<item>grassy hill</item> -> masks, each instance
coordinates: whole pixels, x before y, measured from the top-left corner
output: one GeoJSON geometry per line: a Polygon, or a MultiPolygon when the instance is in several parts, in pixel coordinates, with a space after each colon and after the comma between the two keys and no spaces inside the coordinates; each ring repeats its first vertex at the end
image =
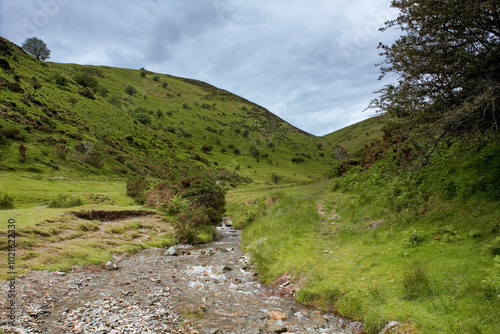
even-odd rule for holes
{"type": "Polygon", "coordinates": [[[383,134],[382,130],[387,117],[383,115],[378,115],[352,125],[346,127],[324,136],[322,137],[334,146],[338,145],[351,153],[352,153],[358,148],[376,139],[381,139],[383,134]]]}
{"type": "Polygon", "coordinates": [[[0,38],[0,159],[0,171],[51,176],[84,176],[95,175],[118,176],[143,175],[160,178],[174,178],[187,175],[193,170],[208,169],[234,172],[260,183],[271,182],[273,173],[280,176],[286,181],[309,181],[322,177],[326,166],[334,160],[324,140],[308,134],[292,126],[263,108],[229,92],[199,81],[141,70],[40,62],[9,41],[0,38]]]}

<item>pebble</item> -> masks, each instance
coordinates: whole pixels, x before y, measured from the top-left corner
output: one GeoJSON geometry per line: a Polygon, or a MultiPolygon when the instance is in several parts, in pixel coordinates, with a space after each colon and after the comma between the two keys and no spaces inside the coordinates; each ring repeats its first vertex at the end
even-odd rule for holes
{"type": "MultiPolygon", "coordinates": [[[[17,327],[15,331],[5,323],[0,323],[0,328],[17,333],[44,333],[57,334],[90,333],[94,334],[185,333],[217,334],[242,333],[254,334],[263,333],[308,333],[311,328],[321,328],[321,333],[352,333],[341,326],[360,328],[332,314],[325,315],[319,311],[315,312],[294,304],[292,298],[274,297],[273,288],[259,283],[249,257],[240,251],[240,232],[223,226],[217,230],[221,238],[209,245],[199,246],[180,245],[166,249],[151,249],[128,256],[120,261],[120,266],[111,261],[103,267],[75,267],[72,272],[65,273],[42,271],[33,271],[19,278],[17,297],[17,327]]],[[[294,284],[289,279],[275,289],[286,289],[294,284]]],[[[7,286],[6,282],[0,282],[0,294],[6,293],[7,286]]],[[[0,300],[0,315],[3,320],[4,306],[0,300]]]]}

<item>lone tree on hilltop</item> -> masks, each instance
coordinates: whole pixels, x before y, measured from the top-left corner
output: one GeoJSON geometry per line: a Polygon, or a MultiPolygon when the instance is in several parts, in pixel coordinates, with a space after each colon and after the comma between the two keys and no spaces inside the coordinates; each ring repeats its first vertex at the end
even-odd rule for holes
{"type": "Polygon", "coordinates": [[[31,37],[31,38],[26,39],[23,44],[22,47],[26,52],[34,56],[39,60],[45,61],[46,59],[50,58],[50,51],[47,47],[47,46],[42,40],[35,37],[31,37]]]}

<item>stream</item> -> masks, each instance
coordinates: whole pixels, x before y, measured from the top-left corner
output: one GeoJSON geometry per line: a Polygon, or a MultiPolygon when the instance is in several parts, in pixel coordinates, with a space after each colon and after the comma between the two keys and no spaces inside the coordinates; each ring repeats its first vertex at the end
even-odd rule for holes
{"type": "MultiPolygon", "coordinates": [[[[117,270],[106,270],[95,266],[76,269],[69,273],[49,272],[31,272],[18,279],[18,303],[17,328],[9,327],[5,322],[0,324],[9,333],[93,333],[97,334],[138,333],[198,333],[202,334],[247,333],[353,333],[353,323],[332,314],[325,313],[294,304],[291,295],[276,293],[290,284],[286,279],[278,287],[261,284],[250,263],[250,258],[241,251],[241,232],[225,225],[218,228],[218,240],[202,246],[181,245],[167,249],[148,249],[116,261],[117,270]]],[[[2,290],[7,289],[2,281],[2,290]]],[[[110,264],[108,269],[115,269],[110,264]]]]}

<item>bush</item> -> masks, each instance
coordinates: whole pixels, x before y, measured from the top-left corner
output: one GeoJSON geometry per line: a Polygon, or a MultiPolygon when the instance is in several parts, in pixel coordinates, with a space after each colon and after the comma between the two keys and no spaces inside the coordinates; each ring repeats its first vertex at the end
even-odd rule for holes
{"type": "Polygon", "coordinates": [[[61,194],[51,199],[48,205],[51,208],[68,208],[83,205],[83,201],[80,197],[76,196],[72,196],[65,194],[61,194]]]}
{"type": "Polygon", "coordinates": [[[87,98],[91,99],[95,99],[94,92],[88,87],[84,87],[86,88],[82,88],[77,92],[81,95],[87,98]]]}
{"type": "Polygon", "coordinates": [[[182,180],[180,184],[184,189],[182,193],[183,197],[188,199],[200,207],[204,208],[210,222],[215,225],[221,222],[223,213],[225,212],[225,193],[224,189],[217,185],[213,176],[209,174],[203,174],[203,175],[193,178],[182,180]]]}
{"type": "Polygon", "coordinates": [[[83,160],[84,162],[89,164],[97,168],[102,168],[104,165],[104,159],[103,155],[95,151],[92,151],[84,155],[83,160]]]}
{"type": "Polygon", "coordinates": [[[83,73],[76,75],[72,78],[76,83],[80,85],[84,88],[88,88],[92,90],[94,92],[96,92],[98,88],[98,83],[97,79],[86,73],[83,73]]]}
{"type": "Polygon", "coordinates": [[[152,121],[151,122],[151,118],[149,114],[144,112],[139,112],[139,113],[135,115],[134,119],[139,122],[145,125],[150,125],[152,121]]]}
{"type": "Polygon", "coordinates": [[[56,156],[62,159],[66,159],[67,155],[69,152],[69,148],[62,144],[56,144],[54,150],[55,148],[55,152],[56,156]]]}
{"type": "Polygon", "coordinates": [[[208,144],[204,144],[201,149],[204,153],[210,153],[208,152],[212,151],[213,147],[212,145],[208,144]]]}
{"type": "Polygon", "coordinates": [[[0,194],[0,210],[7,210],[14,209],[14,198],[11,196],[7,194],[0,194]]]}
{"type": "Polygon", "coordinates": [[[173,214],[177,214],[185,211],[189,208],[190,204],[189,200],[185,199],[178,195],[175,195],[170,201],[167,205],[167,212],[173,214]]]}
{"type": "Polygon", "coordinates": [[[177,239],[182,243],[188,243],[192,244],[199,243],[198,235],[202,233],[211,228],[210,224],[210,220],[203,209],[194,206],[189,210],[183,211],[176,221],[173,223],[174,227],[174,232],[177,239]]]}
{"type": "Polygon", "coordinates": [[[128,85],[124,90],[126,94],[127,94],[131,96],[136,94],[137,93],[137,89],[131,85],[128,85]]]}
{"type": "Polygon", "coordinates": [[[144,203],[146,198],[145,196],[147,189],[148,191],[149,186],[148,182],[145,177],[141,176],[135,176],[137,177],[130,178],[127,182],[126,188],[126,192],[128,196],[134,198],[138,203],[142,204],[144,203]]]}

